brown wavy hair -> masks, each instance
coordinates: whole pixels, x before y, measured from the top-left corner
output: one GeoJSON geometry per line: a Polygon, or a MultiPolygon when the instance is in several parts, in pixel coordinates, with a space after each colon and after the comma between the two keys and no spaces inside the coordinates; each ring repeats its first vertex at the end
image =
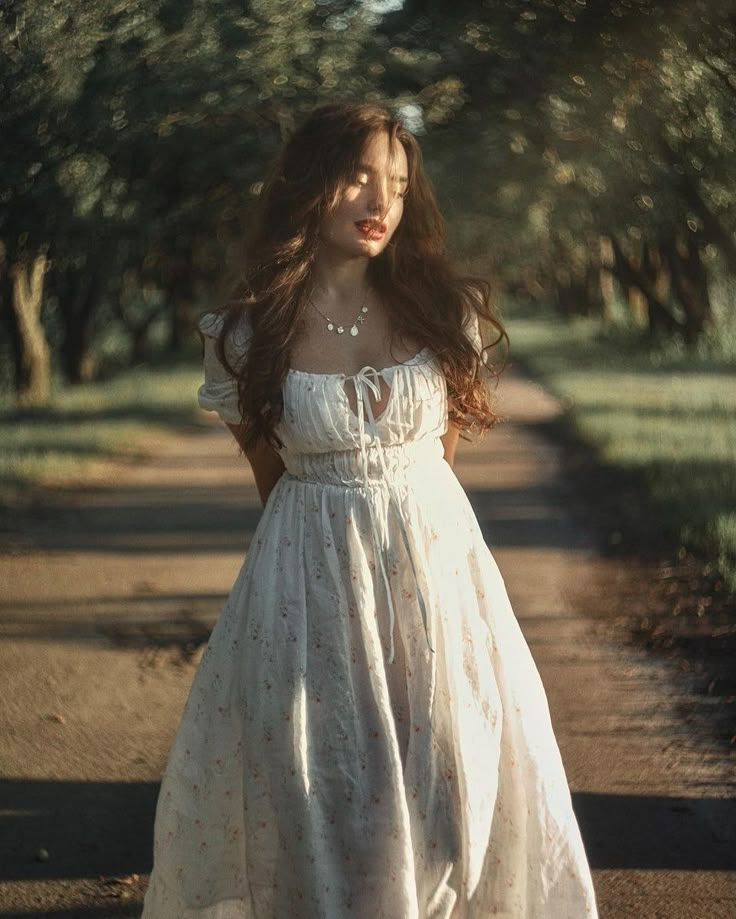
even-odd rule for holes
{"type": "Polygon", "coordinates": [[[451,266],[446,247],[444,225],[418,143],[401,121],[376,104],[334,103],[315,108],[288,140],[262,189],[255,218],[244,245],[243,266],[222,312],[224,320],[216,345],[217,355],[237,381],[244,445],[253,446],[262,436],[275,448],[282,445],[274,430],[283,410],[282,387],[289,370],[291,347],[305,310],[321,221],[338,205],[369,141],[382,131],[388,135],[391,150],[396,139],[403,145],[408,161],[408,178],[402,218],[386,249],[368,263],[367,277],[390,311],[393,328],[432,350],[445,375],[451,416],[465,440],[469,431],[485,433],[500,419],[492,409],[489,378],[498,376],[507,364],[496,370],[486,353],[504,338],[509,346],[508,336],[491,303],[491,284],[484,278],[460,275],[451,266]],[[228,363],[224,342],[245,313],[252,332],[249,350],[237,370],[228,363]],[[481,331],[491,327],[497,336],[477,354],[463,329],[469,312],[477,314],[481,331]]]}

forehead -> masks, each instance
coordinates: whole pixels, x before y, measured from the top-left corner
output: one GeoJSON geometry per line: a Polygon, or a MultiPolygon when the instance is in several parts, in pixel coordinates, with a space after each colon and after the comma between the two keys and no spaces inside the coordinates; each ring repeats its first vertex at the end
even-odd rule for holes
{"type": "Polygon", "coordinates": [[[361,162],[377,171],[387,172],[392,165],[394,172],[401,177],[407,177],[408,163],[405,150],[399,139],[394,139],[391,145],[387,133],[381,132],[368,140],[361,154],[361,162]]]}

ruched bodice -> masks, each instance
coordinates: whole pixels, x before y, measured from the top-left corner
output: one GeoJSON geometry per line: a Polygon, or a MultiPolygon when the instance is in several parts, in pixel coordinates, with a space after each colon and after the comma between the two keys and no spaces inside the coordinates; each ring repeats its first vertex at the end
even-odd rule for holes
{"type": "MultiPolygon", "coordinates": [[[[283,385],[284,409],[277,427],[285,470],[271,491],[241,570],[203,654],[164,775],[156,813],[153,870],[143,919],[484,919],[594,919],[597,915],[592,883],[541,681],[510,605],[505,586],[463,489],[442,454],[448,414],[446,381],[429,348],[403,363],[382,368],[364,367],[354,375],[290,371],[283,385]]],[[[199,325],[205,336],[205,378],[198,401],[231,425],[239,422],[236,383],[217,358],[213,342],[221,321],[210,313],[199,325]]],[[[243,320],[225,345],[236,368],[247,352],[249,332],[243,320]]],[[[467,329],[477,346],[477,323],[467,329]]]]}
{"type": "Polygon", "coordinates": [[[293,370],[289,371],[283,388],[284,412],[276,430],[284,445],[281,455],[288,469],[291,455],[334,452],[338,450],[363,452],[372,443],[379,442],[381,446],[398,445],[440,437],[447,430],[447,398],[444,377],[428,350],[424,349],[408,361],[380,369],[365,367],[356,375],[310,373],[293,370]],[[378,398],[379,388],[378,377],[383,377],[390,389],[381,413],[375,418],[371,405],[371,395],[378,398]],[[348,400],[347,386],[355,390],[357,413],[353,411],[348,400]]]}

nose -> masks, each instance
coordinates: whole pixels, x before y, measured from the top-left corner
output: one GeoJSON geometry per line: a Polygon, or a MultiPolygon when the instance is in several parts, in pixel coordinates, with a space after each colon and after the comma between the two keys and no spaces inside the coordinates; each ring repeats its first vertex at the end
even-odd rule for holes
{"type": "Polygon", "coordinates": [[[370,199],[370,206],[372,211],[379,215],[383,212],[385,205],[385,201],[386,197],[381,188],[376,184],[374,184],[370,199]]]}
{"type": "Polygon", "coordinates": [[[391,204],[390,198],[385,184],[379,180],[374,180],[371,187],[370,206],[371,214],[376,217],[385,218],[390,208],[391,204]]]}
{"type": "Polygon", "coordinates": [[[387,213],[387,209],[380,203],[370,207],[370,217],[376,220],[380,220],[381,221],[385,220],[387,213]]]}

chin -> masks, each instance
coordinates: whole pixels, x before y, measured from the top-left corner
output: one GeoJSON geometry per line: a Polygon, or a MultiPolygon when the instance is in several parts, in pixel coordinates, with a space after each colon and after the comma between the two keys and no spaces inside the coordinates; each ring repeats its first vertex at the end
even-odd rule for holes
{"type": "Polygon", "coordinates": [[[389,240],[384,237],[379,241],[361,240],[360,245],[361,250],[371,255],[377,255],[385,250],[389,240]]]}

